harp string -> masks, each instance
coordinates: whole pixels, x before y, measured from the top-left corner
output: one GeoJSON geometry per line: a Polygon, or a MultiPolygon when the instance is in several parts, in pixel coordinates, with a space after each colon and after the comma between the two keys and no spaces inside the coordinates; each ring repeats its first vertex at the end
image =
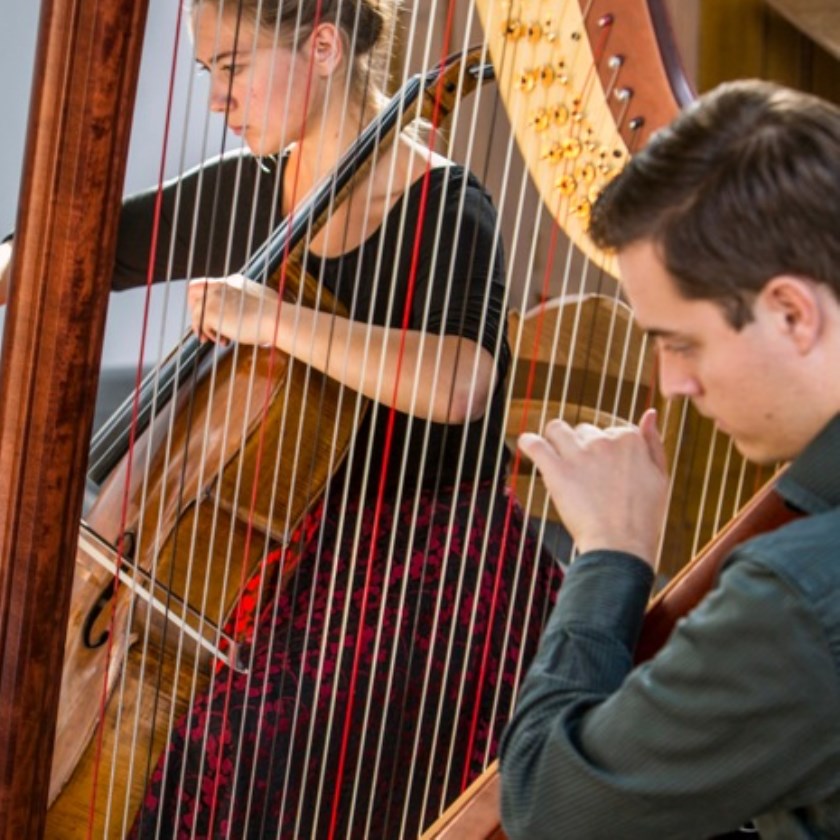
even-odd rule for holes
{"type": "MultiPolygon", "coordinates": [[[[346,486],[345,488],[345,494],[347,491],[346,486]]],[[[346,505],[346,502],[345,503],[346,505]]]]}
{"type": "MultiPolygon", "coordinates": [[[[192,686],[192,693],[194,696],[195,688],[195,677],[194,675],[192,686]]],[[[179,643],[177,658],[180,659],[181,653],[181,648],[179,643]]],[[[146,646],[148,646],[148,632],[146,638],[146,646]]],[[[193,546],[195,542],[195,534],[193,534],[193,546]]],[[[135,724],[135,742],[136,740],[136,734],[137,728],[135,724]]],[[[195,233],[195,220],[194,218],[193,229],[195,233]]],[[[172,721],[172,714],[170,714],[170,725],[172,721]]],[[[167,272],[168,276],[171,276],[171,272],[167,272]]],[[[187,135],[185,131],[184,136],[187,135]]],[[[145,656],[144,658],[144,664],[145,662],[145,656]]],[[[195,239],[193,236],[193,241],[195,239]]],[[[178,670],[176,667],[176,671],[178,670]]],[[[174,713],[174,706],[173,711],[174,713]]],[[[180,190],[180,184],[179,187],[180,190]]],[[[177,207],[177,201],[176,204],[177,207]]],[[[147,628],[148,631],[148,625],[147,628]]]]}
{"type": "MultiPolygon", "coordinates": [[[[262,469],[263,444],[264,440],[265,424],[265,419],[260,427],[260,441],[255,469],[255,474],[252,485],[251,496],[248,503],[249,509],[246,543],[250,538],[253,526],[253,518],[252,514],[255,508],[259,476],[262,469]]],[[[213,803],[210,819],[211,828],[215,821],[215,811],[219,785],[221,780],[221,776],[217,773],[214,780],[213,803]]],[[[231,695],[232,683],[228,681],[223,712],[223,727],[227,728],[227,722],[229,714],[229,706],[231,695]]],[[[304,101],[309,103],[312,75],[312,62],[310,61],[306,78],[304,101]]],[[[295,212],[297,190],[300,171],[299,165],[294,172],[292,207],[290,213],[295,212]]],[[[275,60],[279,37],[279,22],[274,34],[274,48],[272,52],[272,62],[275,60]]],[[[280,287],[281,293],[286,283],[285,269],[281,269],[280,287]]],[[[317,27],[320,16],[320,3],[316,11],[315,26],[317,27]]],[[[295,42],[292,47],[293,52],[298,48],[297,40],[298,30],[295,29],[295,42]]],[[[234,763],[239,764],[241,760],[241,755],[238,751],[234,763]]],[[[279,306],[275,323],[275,333],[279,322],[279,306]]],[[[263,133],[265,130],[268,114],[264,116],[263,133]]],[[[290,89],[294,80],[290,75],[288,85],[290,89]]],[[[297,140],[302,145],[305,141],[303,136],[297,140]]],[[[205,729],[205,741],[209,734],[209,729],[205,729]]],[[[243,570],[243,578],[239,583],[244,585],[244,567],[243,570]]],[[[248,105],[246,106],[246,124],[247,120],[248,105]]],[[[265,685],[260,687],[264,694],[265,685]]],[[[287,104],[292,98],[287,96],[287,104]]],[[[308,107],[304,107],[304,111],[308,112],[308,107]]],[[[272,349],[272,361],[275,355],[272,349]]],[[[269,396],[266,392],[266,404],[269,396]]],[[[278,452],[278,462],[281,453],[278,452]]],[[[299,435],[302,431],[299,426],[299,435]]],[[[256,51],[256,40],[254,47],[256,51]]],[[[296,362],[292,360],[292,365],[296,362]]]]}
{"type": "MultiPolygon", "coordinates": [[[[139,571],[136,565],[126,561],[122,535],[126,529],[129,491],[139,410],[139,398],[149,321],[150,293],[153,276],[152,268],[158,244],[163,176],[170,133],[175,74],[178,62],[178,48],[181,29],[182,8],[179,3],[176,15],[176,34],[172,51],[170,76],[165,113],[164,132],[150,247],[149,268],[147,272],[147,289],[143,311],[140,347],[132,409],[132,417],[129,430],[125,491],[120,517],[119,533],[120,537],[116,553],[115,585],[110,624],[110,629],[101,694],[99,704],[99,723],[96,729],[93,777],[88,808],[88,836],[92,835],[94,828],[97,787],[101,768],[106,704],[108,700],[108,674],[115,635],[116,601],[121,580],[119,567],[125,565],[133,566],[133,591],[138,582],[139,571]]],[[[119,727],[126,689],[126,671],[124,667],[116,694],[122,699],[118,706],[117,722],[119,727]]],[[[116,762],[112,760],[108,782],[108,803],[112,801],[116,772],[116,762]]],[[[105,829],[107,833],[111,815],[110,805],[105,812],[105,829]]],[[[132,599],[129,609],[129,627],[133,621],[134,604],[132,599]]],[[[132,734],[132,744],[136,743],[136,725],[132,734]]],[[[128,804],[127,798],[124,807],[124,823],[128,804]]]]}
{"type": "MultiPolygon", "coordinates": [[[[388,462],[392,455],[395,408],[393,404],[389,411],[389,418],[382,469],[381,473],[374,517],[374,537],[371,543],[371,555],[368,559],[365,583],[363,589],[362,616],[359,623],[359,634],[365,625],[365,615],[369,605],[369,595],[375,547],[382,516],[382,508],[388,462]]],[[[394,404],[401,374],[406,332],[409,326],[408,317],[414,296],[422,226],[425,222],[430,170],[429,164],[424,175],[419,217],[421,229],[416,231],[408,293],[403,317],[400,347],[397,357],[397,373],[394,386],[394,404]]],[[[334,835],[337,826],[339,795],[345,763],[350,730],[361,646],[361,639],[357,638],[355,646],[356,653],[353,662],[348,707],[345,713],[335,791],[331,813],[330,836],[334,835]]],[[[454,6],[450,3],[444,40],[444,56],[448,51],[454,6]]],[[[439,119],[436,107],[432,115],[429,148],[433,147],[439,119]]],[[[403,472],[405,468],[405,456],[403,462],[403,472]]],[[[323,779],[325,767],[321,769],[323,779]]],[[[415,382],[415,396],[418,382],[415,382]]]]}

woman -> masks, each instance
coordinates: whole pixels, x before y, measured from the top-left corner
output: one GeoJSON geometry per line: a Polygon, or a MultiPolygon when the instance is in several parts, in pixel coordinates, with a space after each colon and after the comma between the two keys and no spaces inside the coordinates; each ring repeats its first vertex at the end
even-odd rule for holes
{"type": "MultiPolygon", "coordinates": [[[[375,157],[371,169],[307,243],[305,267],[346,306],[347,317],[328,315],[301,305],[279,304],[276,292],[236,275],[194,280],[188,289],[193,328],[203,340],[272,346],[372,400],[344,464],[289,546],[268,559],[285,563],[294,551],[297,570],[255,622],[252,670],[246,675],[223,670],[172,733],[131,832],[136,836],[415,837],[492,757],[518,680],[533,652],[560,574],[525,532],[521,511],[506,493],[503,448],[503,382],[509,359],[505,328],[503,268],[495,241],[495,212],[485,191],[469,173],[403,135],[375,157]]],[[[328,173],[378,108],[371,68],[392,16],[382,1],[203,1],[190,10],[197,60],[211,75],[211,103],[255,156],[228,156],[165,188],[158,239],[174,243],[156,259],[158,274],[223,276],[328,173]],[[189,236],[181,231],[176,202],[199,208],[189,236]]],[[[155,194],[130,198],[123,210],[115,285],[121,288],[144,281],[155,194]]]]}

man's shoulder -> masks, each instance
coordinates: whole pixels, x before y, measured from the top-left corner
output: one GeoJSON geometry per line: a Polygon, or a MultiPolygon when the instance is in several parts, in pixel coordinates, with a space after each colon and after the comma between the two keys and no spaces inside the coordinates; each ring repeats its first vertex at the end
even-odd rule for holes
{"type": "Polygon", "coordinates": [[[827,511],[798,518],[775,530],[758,535],[743,543],[733,554],[732,560],[747,559],[781,569],[788,569],[791,565],[798,566],[804,571],[812,567],[830,569],[840,576],[840,508],[834,508],[827,511]]]}
{"type": "Polygon", "coordinates": [[[767,573],[778,579],[781,585],[799,593],[827,618],[840,628],[840,541],[840,507],[800,518],[776,530],[750,539],[735,550],[726,565],[726,569],[737,574],[758,574],[767,573]]]}

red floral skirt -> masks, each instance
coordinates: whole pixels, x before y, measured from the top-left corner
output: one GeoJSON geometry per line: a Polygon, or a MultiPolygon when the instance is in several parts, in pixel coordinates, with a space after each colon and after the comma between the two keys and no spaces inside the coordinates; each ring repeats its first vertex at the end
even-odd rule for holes
{"type": "MultiPolygon", "coordinates": [[[[426,493],[378,511],[359,502],[334,510],[328,505],[304,523],[302,543],[295,547],[296,571],[257,621],[249,673],[223,669],[170,734],[169,745],[153,774],[130,836],[218,838],[416,837],[494,757],[501,731],[510,714],[516,687],[532,657],[563,573],[523,530],[522,511],[507,493],[484,486],[447,493],[426,493]]],[[[271,559],[284,563],[289,558],[280,550],[271,559]]]]}

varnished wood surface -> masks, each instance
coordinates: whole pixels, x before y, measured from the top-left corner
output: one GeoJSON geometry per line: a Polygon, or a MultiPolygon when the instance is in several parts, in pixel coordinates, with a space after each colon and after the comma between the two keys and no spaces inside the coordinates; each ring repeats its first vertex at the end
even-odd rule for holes
{"type": "Polygon", "coordinates": [[[147,5],[145,0],[43,0],[42,13],[18,216],[0,375],[0,709],[0,838],[35,840],[43,834],[62,659],[83,496],[87,447],[91,431],[129,129],[147,5]]]}
{"type": "MultiPolygon", "coordinates": [[[[117,687],[107,704],[104,725],[98,729],[63,792],[49,810],[45,835],[48,840],[86,840],[90,838],[123,838],[130,827],[139,806],[148,778],[164,748],[171,721],[187,708],[186,698],[207,684],[207,673],[189,668],[176,670],[174,656],[160,657],[153,644],[145,651],[142,638],[138,638],[124,663],[117,687]],[[181,697],[173,709],[173,697],[181,697]]],[[[97,703],[98,697],[90,697],[90,702],[97,703]]]]}
{"type": "Polygon", "coordinates": [[[741,78],[762,78],[815,94],[831,101],[840,102],[840,62],[836,53],[825,44],[826,39],[834,42],[840,33],[837,28],[840,6],[832,0],[808,2],[757,0],[702,0],[699,39],[698,86],[700,90],[707,90],[724,81],[741,78]],[[811,10],[807,16],[810,22],[807,27],[797,25],[792,16],[781,11],[782,4],[788,9],[811,10]],[[820,33],[814,31],[819,20],[820,33]],[[825,11],[817,15],[818,7],[825,11]]]}
{"type": "Polygon", "coordinates": [[[785,17],[795,26],[815,42],[819,44],[836,58],[840,60],[840,4],[835,0],[765,0],[768,4],[785,17]]]}

